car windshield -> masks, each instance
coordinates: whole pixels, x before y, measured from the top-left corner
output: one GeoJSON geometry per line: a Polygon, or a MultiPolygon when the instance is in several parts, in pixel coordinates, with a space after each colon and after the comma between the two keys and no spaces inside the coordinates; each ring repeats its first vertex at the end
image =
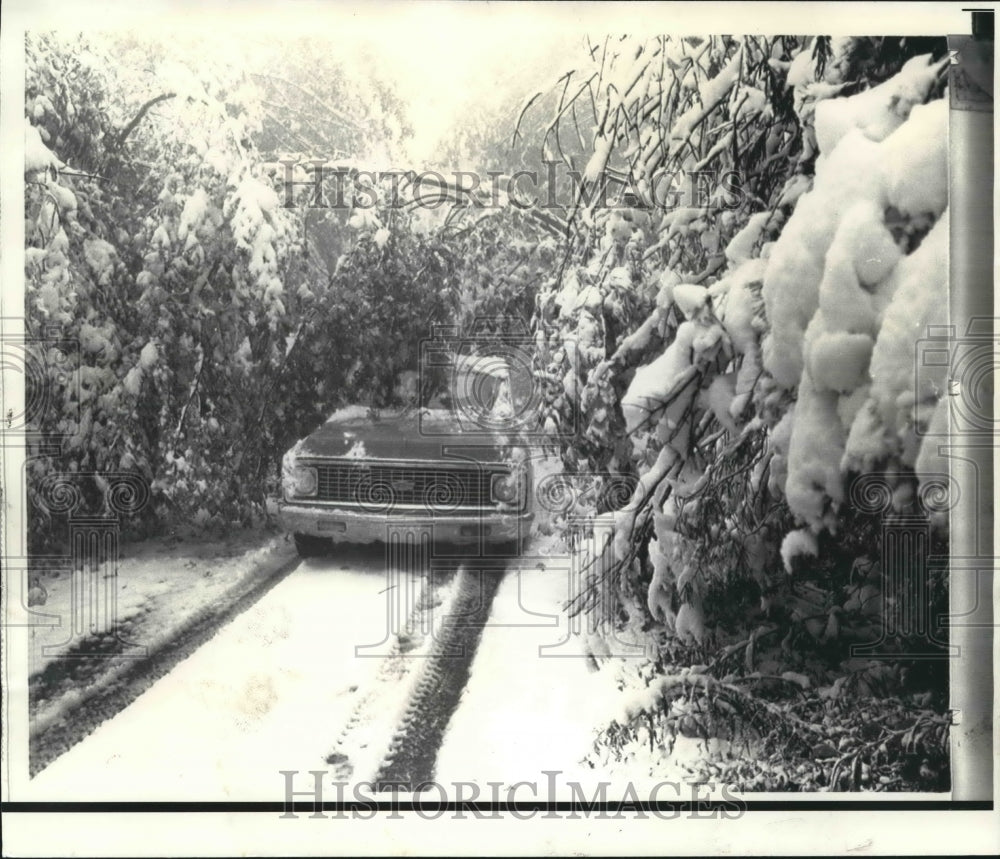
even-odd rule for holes
{"type": "Polygon", "coordinates": [[[452,348],[450,344],[439,345],[435,343],[424,352],[420,370],[406,370],[397,376],[394,401],[407,410],[418,408],[449,411],[464,421],[486,428],[496,429],[518,423],[529,413],[535,387],[532,367],[523,357],[524,351],[516,346],[452,348]]]}
{"type": "Polygon", "coordinates": [[[430,408],[454,410],[458,409],[465,413],[491,413],[509,402],[509,369],[506,361],[502,356],[486,355],[464,355],[452,354],[448,366],[436,368],[421,390],[421,405],[430,408]]]}

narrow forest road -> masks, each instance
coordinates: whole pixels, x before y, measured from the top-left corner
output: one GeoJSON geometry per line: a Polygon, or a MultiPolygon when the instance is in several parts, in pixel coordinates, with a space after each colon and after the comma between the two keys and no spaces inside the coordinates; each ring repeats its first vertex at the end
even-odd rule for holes
{"type": "Polygon", "coordinates": [[[608,678],[589,668],[581,643],[567,632],[561,604],[566,595],[567,570],[524,569],[495,562],[485,568],[471,559],[435,560],[431,576],[400,583],[387,577],[385,556],[380,548],[352,548],[300,563],[252,606],[231,620],[135,700],[39,772],[31,782],[32,793],[49,800],[142,801],[277,801],[284,798],[284,771],[326,770],[333,781],[413,788],[430,779],[483,780],[497,774],[497,762],[504,762],[502,778],[535,777],[545,768],[573,768],[588,750],[597,686],[608,687],[608,678]],[[389,614],[401,610],[403,586],[411,591],[402,629],[390,627],[389,614]],[[544,658],[538,649],[563,643],[544,658]]]}
{"type": "Polygon", "coordinates": [[[342,726],[347,722],[357,701],[377,682],[382,648],[373,646],[371,656],[356,656],[356,646],[378,645],[387,633],[387,581],[382,551],[349,550],[332,557],[305,561],[249,609],[218,630],[213,637],[126,707],[38,774],[31,785],[50,800],[244,800],[271,801],[283,798],[281,770],[321,769],[342,726]],[[102,779],[92,779],[95,771],[103,772],[102,779]]]}

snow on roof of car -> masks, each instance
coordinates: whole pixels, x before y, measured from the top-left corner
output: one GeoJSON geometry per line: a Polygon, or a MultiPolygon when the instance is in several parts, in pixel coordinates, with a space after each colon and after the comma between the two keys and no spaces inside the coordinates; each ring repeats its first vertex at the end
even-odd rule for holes
{"type": "Polygon", "coordinates": [[[327,420],[327,423],[338,421],[336,422],[362,419],[367,417],[370,411],[369,407],[362,405],[350,405],[336,410],[327,420]]]}

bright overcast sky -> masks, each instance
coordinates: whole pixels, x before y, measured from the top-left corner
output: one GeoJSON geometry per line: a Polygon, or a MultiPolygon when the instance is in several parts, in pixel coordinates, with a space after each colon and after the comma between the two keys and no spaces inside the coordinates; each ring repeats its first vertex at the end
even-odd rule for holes
{"type": "Polygon", "coordinates": [[[418,161],[431,159],[437,142],[461,123],[463,109],[472,102],[488,108],[508,97],[511,92],[527,96],[527,90],[552,85],[564,70],[575,47],[582,44],[582,37],[557,26],[559,19],[540,15],[538,8],[528,4],[469,4],[433,3],[392,8],[392,14],[373,12],[370,25],[361,27],[360,37],[378,58],[379,71],[394,82],[400,96],[409,104],[415,137],[410,146],[410,156],[418,161]]]}
{"type": "MultiPolygon", "coordinates": [[[[107,26],[163,31],[180,27],[218,35],[218,53],[225,53],[228,40],[247,28],[271,41],[295,33],[330,38],[332,51],[348,55],[365,45],[376,58],[380,73],[394,82],[401,97],[409,104],[415,135],[410,154],[416,162],[431,158],[437,141],[461,123],[463,109],[472,102],[487,108],[517,91],[520,95],[551,84],[573,64],[586,33],[598,39],[603,35],[646,32],[698,33],[725,32],[811,32],[818,26],[831,35],[848,32],[864,19],[866,32],[960,32],[965,19],[955,3],[958,30],[939,21],[922,21],[923,13],[910,7],[904,21],[890,4],[840,3],[834,13],[828,3],[787,4],[459,2],[447,0],[356,2],[297,0],[290,2],[151,0],[138,5],[130,0],[103,0],[97,8],[91,0],[7,0],[4,5],[5,20],[33,28],[87,28],[107,26]]],[[[3,41],[20,46],[12,26],[3,41]]],[[[924,10],[948,4],[921,4],[924,10]]]]}

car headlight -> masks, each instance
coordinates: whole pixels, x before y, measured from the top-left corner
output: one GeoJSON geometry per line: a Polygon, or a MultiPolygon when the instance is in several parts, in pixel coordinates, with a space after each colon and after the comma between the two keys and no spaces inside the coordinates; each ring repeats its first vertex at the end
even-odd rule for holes
{"type": "Polygon", "coordinates": [[[313,497],[317,495],[318,487],[318,476],[316,467],[298,465],[294,465],[283,474],[284,489],[286,497],[313,497]]]}
{"type": "Polygon", "coordinates": [[[492,502],[520,508],[524,503],[524,497],[526,485],[519,470],[512,473],[494,474],[491,480],[491,498],[492,502]]]}

